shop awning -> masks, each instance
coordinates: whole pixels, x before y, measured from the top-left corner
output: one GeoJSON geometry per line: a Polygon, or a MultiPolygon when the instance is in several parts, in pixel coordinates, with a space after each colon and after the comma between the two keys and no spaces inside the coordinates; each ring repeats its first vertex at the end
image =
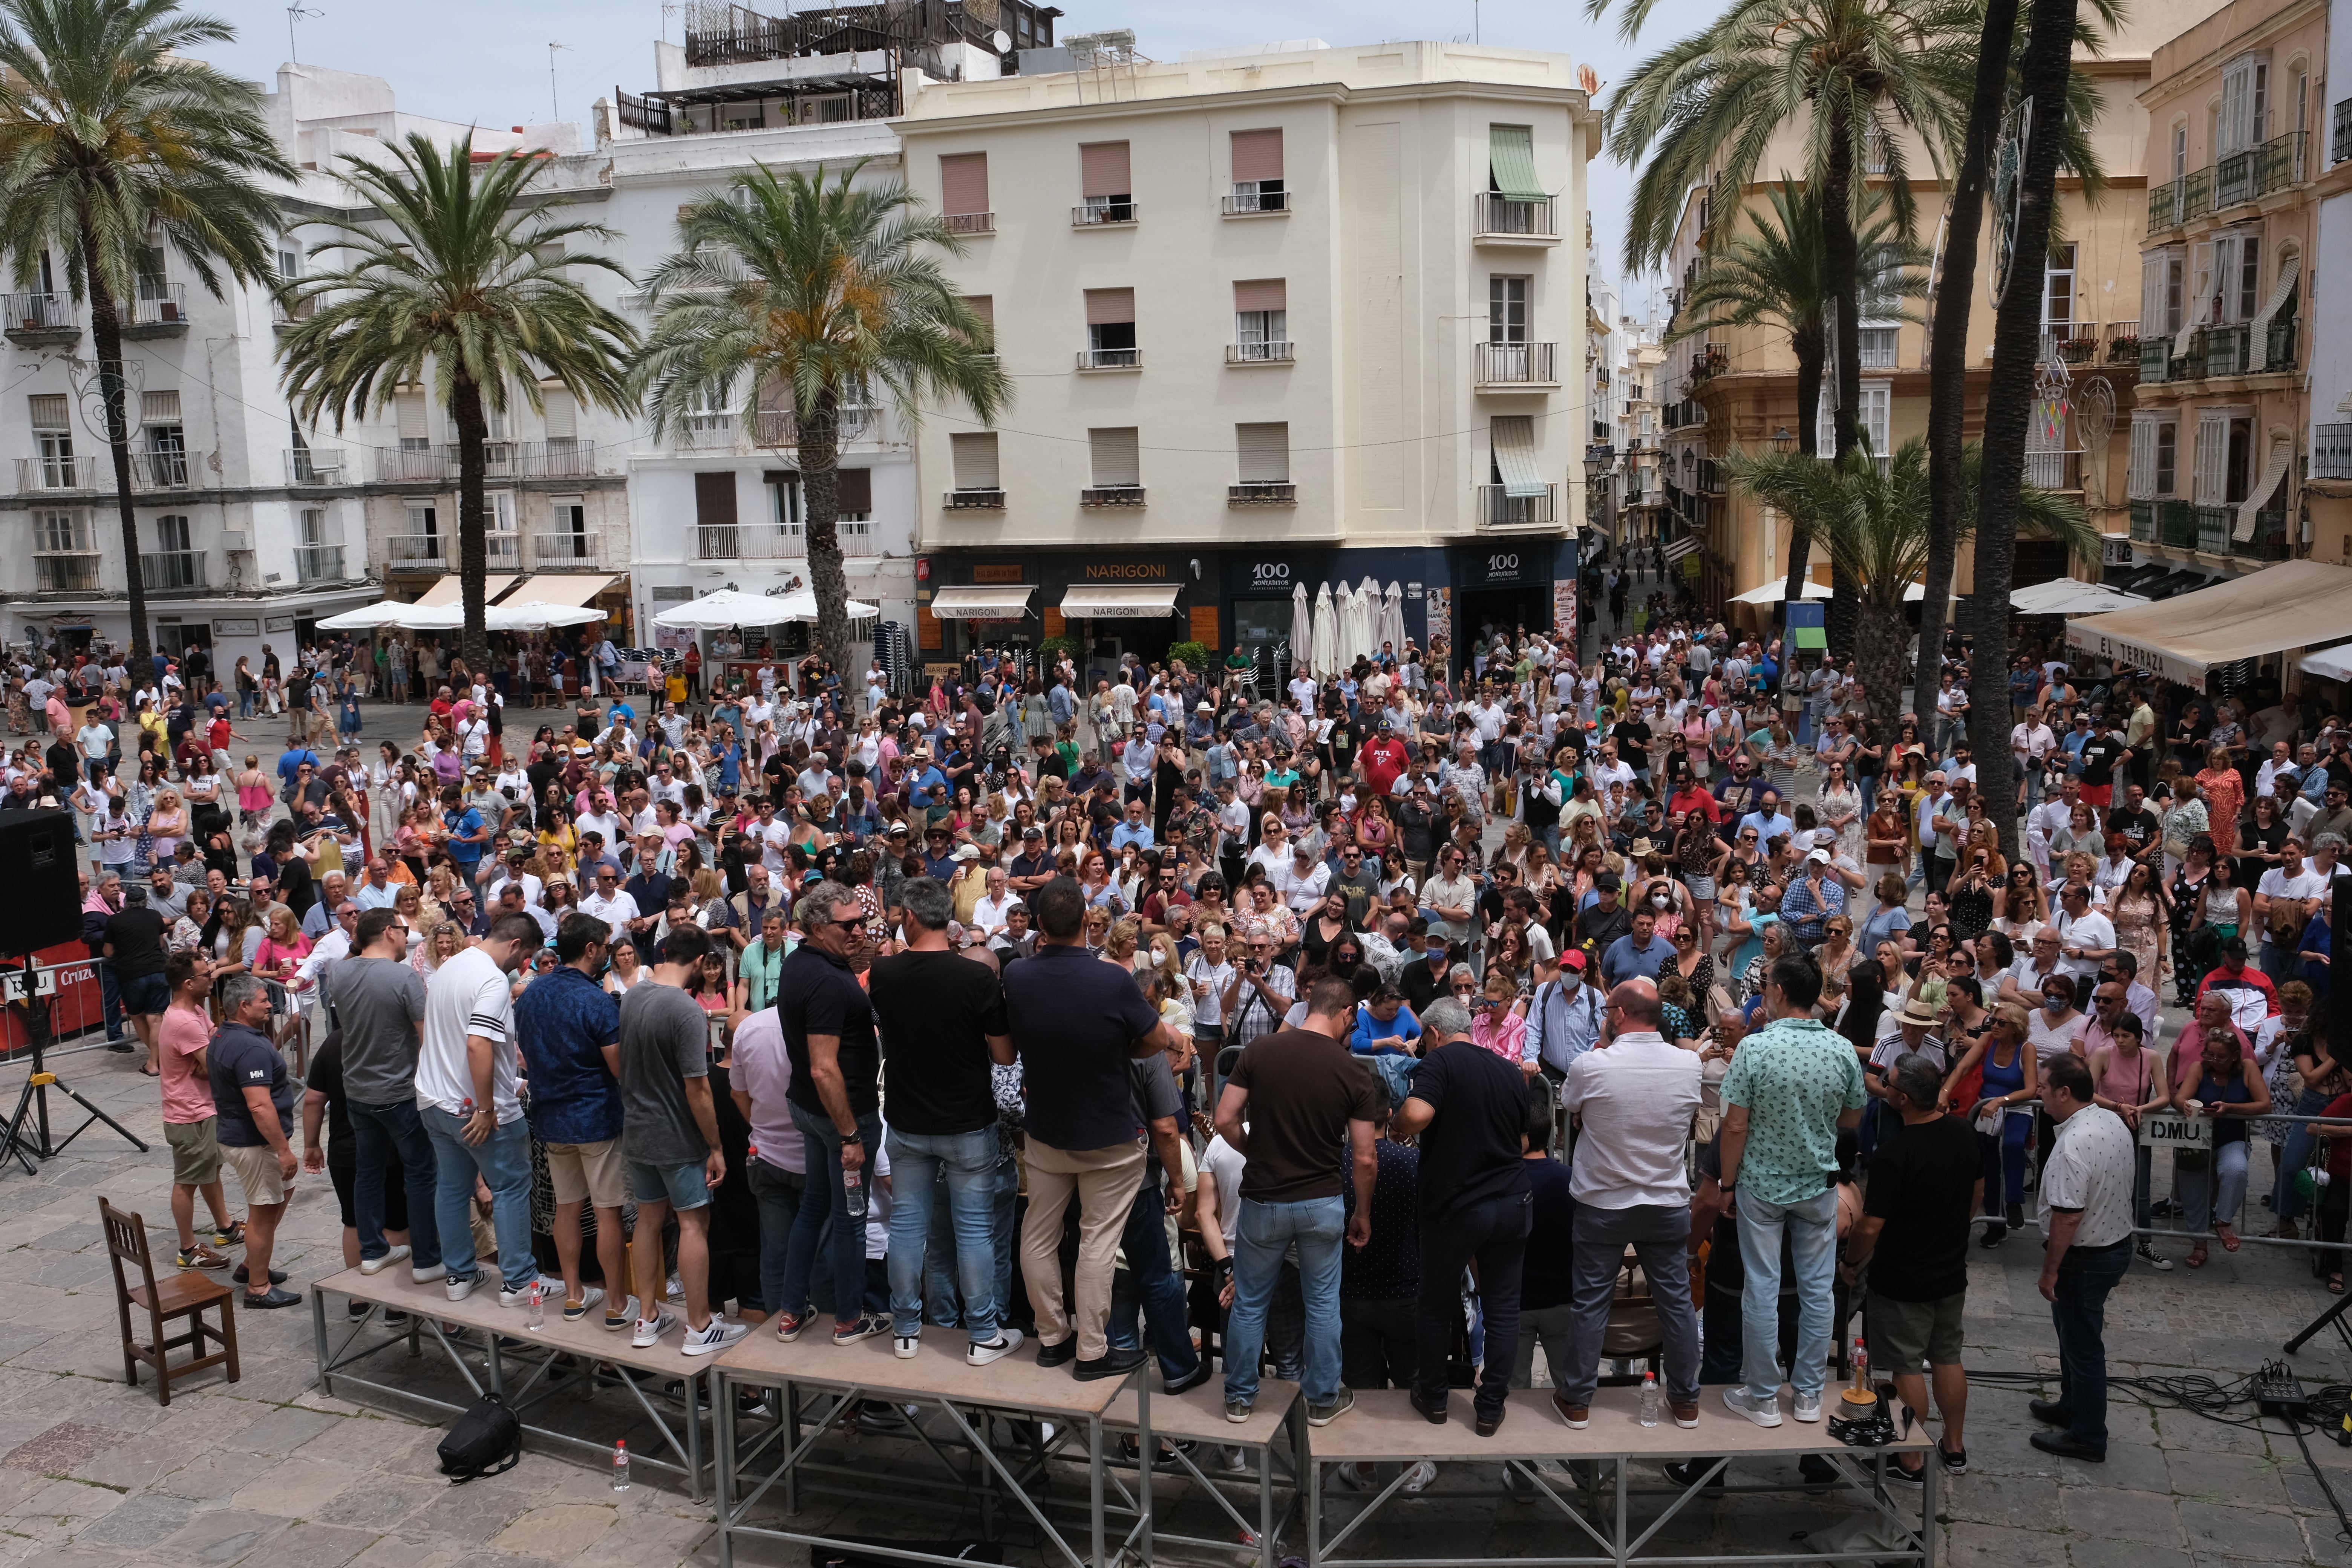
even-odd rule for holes
{"type": "Polygon", "coordinates": [[[1531,416],[1508,416],[1495,417],[1491,423],[1492,458],[1507,498],[1543,497],[1549,492],[1537,458],[1531,416]]]}
{"type": "Polygon", "coordinates": [[[1664,548],[1664,554],[1666,561],[1675,562],[1698,550],[1697,541],[1687,538],[1680,538],[1668,542],[1664,548]]]}
{"type": "Polygon", "coordinates": [[[2322,647],[2352,639],[2352,569],[2310,561],[2286,562],[2164,602],[2067,623],[2067,644],[2099,657],[2153,670],[2178,683],[2200,687],[2213,667],[2295,648],[2322,647]]]}
{"type": "Polygon", "coordinates": [[[1080,619],[1166,618],[1179,614],[1174,604],[1180,586],[1172,584],[1108,586],[1073,586],[1066,590],[1059,607],[1064,616],[1080,619]]]}
{"type": "Polygon", "coordinates": [[[2071,578],[2063,578],[2013,590],[2011,598],[2011,606],[2017,613],[2028,615],[2090,615],[2116,611],[2148,602],[2142,596],[2122,591],[2106,584],[2095,584],[2071,578]]]}
{"type": "Polygon", "coordinates": [[[1034,589],[1030,584],[1012,585],[943,587],[935,592],[929,607],[934,616],[948,619],[974,620],[1018,620],[1026,616],[1034,589]]]}
{"type": "Polygon", "coordinates": [[[2339,682],[2352,681],[2352,643],[2318,650],[2306,656],[2298,662],[2296,668],[2300,672],[2339,682]]]}
{"type": "Polygon", "coordinates": [[[1526,126],[1491,125],[1490,130],[1490,169],[1496,191],[1506,198],[1517,201],[1540,201],[1547,195],[1536,175],[1532,147],[1532,129],[1526,126]]]}
{"type": "MultiPolygon", "coordinates": [[[[413,603],[416,605],[431,607],[462,603],[462,578],[452,573],[444,576],[413,603]]],[[[494,602],[520,579],[516,574],[489,574],[485,578],[484,597],[486,605],[494,602]]]]}
{"type": "Polygon", "coordinates": [[[530,578],[520,597],[551,605],[586,606],[618,580],[614,574],[537,574],[530,578]]]}

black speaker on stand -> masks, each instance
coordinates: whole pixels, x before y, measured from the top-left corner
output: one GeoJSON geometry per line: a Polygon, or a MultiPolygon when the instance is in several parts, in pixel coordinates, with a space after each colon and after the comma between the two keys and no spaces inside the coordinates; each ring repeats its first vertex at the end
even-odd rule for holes
{"type": "MultiPolygon", "coordinates": [[[[2329,890],[2328,917],[2331,980],[2324,1005],[2325,1044],[2329,1058],[2340,1065],[2352,1059],[2352,976],[2343,985],[2333,983],[2333,950],[2343,940],[2335,933],[2346,931],[2347,922],[2352,921],[2352,873],[2339,868],[2329,890]]],[[[2347,1326],[2346,1312],[2352,1305],[2352,1296],[2347,1296],[2326,1310],[2284,1344],[2286,1353],[2293,1354],[2324,1329],[2333,1328],[2347,1351],[2352,1351],[2352,1326],[2347,1326]]]]}
{"type": "Polygon", "coordinates": [[[63,809],[0,812],[0,870],[12,884],[0,898],[0,958],[16,966],[15,973],[0,972],[7,1006],[22,1008],[31,1066],[15,1110],[0,1138],[0,1169],[13,1157],[29,1175],[37,1171],[37,1163],[57,1155],[92,1124],[101,1121],[143,1153],[149,1146],[47,1070],[44,1057],[51,1040],[51,1006],[39,989],[38,950],[79,939],[82,933],[74,819],[63,809]],[[47,1094],[53,1088],[89,1113],[89,1118],[62,1140],[52,1138],[47,1094]]]}

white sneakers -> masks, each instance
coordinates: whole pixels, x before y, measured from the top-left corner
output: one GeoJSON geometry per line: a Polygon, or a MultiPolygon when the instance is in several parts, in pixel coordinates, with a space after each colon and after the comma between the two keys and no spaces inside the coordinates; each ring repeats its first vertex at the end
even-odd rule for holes
{"type": "Polygon", "coordinates": [[[426,1266],[412,1266],[411,1272],[412,1279],[415,1283],[424,1284],[446,1279],[447,1272],[446,1266],[437,1263],[426,1266]]]}
{"type": "Polygon", "coordinates": [[[1817,1423],[1822,1420],[1822,1408],[1821,1396],[1818,1393],[1807,1394],[1800,1392],[1795,1394],[1793,1413],[1798,1422],[1817,1423]]]}
{"type": "Polygon", "coordinates": [[[919,1352],[919,1336],[912,1334],[894,1335],[893,1343],[893,1353],[898,1360],[915,1360],[919,1352]]]}
{"type": "MultiPolygon", "coordinates": [[[[641,1318],[636,1321],[632,1339],[632,1347],[640,1349],[651,1348],[678,1322],[677,1316],[666,1309],[657,1309],[657,1316],[652,1321],[641,1318]]],[[[714,1317],[713,1324],[720,1321],[714,1317]]]]}
{"type": "MultiPolygon", "coordinates": [[[[499,1292],[500,1307],[509,1308],[528,1303],[532,1285],[527,1284],[520,1289],[509,1289],[501,1286],[499,1292]]],[[[534,1279],[533,1284],[541,1283],[539,1279],[534,1279]]]]}
{"type": "Polygon", "coordinates": [[[454,1303],[465,1301],[485,1277],[478,1271],[464,1277],[448,1277],[446,1281],[446,1293],[448,1300],[454,1303]]]}
{"type": "Polygon", "coordinates": [[[683,1338],[683,1352],[690,1357],[712,1354],[742,1339],[750,1332],[750,1324],[731,1322],[715,1312],[706,1327],[698,1331],[689,1328],[683,1338]]]}
{"type": "Polygon", "coordinates": [[[1019,1329],[1001,1328],[995,1340],[986,1343],[972,1343],[967,1348],[966,1357],[968,1364],[977,1367],[990,1364],[1013,1353],[1024,1342],[1024,1336],[1019,1329]]]}
{"type": "Polygon", "coordinates": [[[1760,1427],[1774,1428],[1784,1424],[1776,1397],[1755,1400],[1743,1386],[1733,1385],[1724,1388],[1722,1398],[1726,1406],[1760,1427]]]}
{"type": "Polygon", "coordinates": [[[583,1289],[582,1296],[576,1302],[567,1298],[562,1313],[565,1322],[577,1322],[585,1320],[590,1310],[604,1299],[604,1292],[602,1287],[591,1286],[583,1289]]]}
{"type": "Polygon", "coordinates": [[[381,1258],[363,1259],[359,1267],[362,1275],[373,1277],[385,1268],[412,1256],[412,1248],[404,1244],[394,1247],[381,1258]]]}

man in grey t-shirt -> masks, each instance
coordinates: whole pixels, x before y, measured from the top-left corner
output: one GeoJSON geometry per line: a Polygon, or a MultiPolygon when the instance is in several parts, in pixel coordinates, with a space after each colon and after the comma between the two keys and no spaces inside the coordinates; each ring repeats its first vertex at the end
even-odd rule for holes
{"type": "Polygon", "coordinates": [[[352,1205],[364,1273],[372,1275],[408,1257],[417,1282],[442,1279],[445,1274],[435,1213],[437,1160],[415,1103],[414,1080],[425,1004],[423,978],[405,961],[410,929],[395,910],[383,907],[361,913],[352,936],[352,955],[326,968],[321,985],[332,1025],[342,1029],[344,1089],[355,1147],[352,1205]],[[384,1195],[388,1172],[396,1163],[408,1202],[410,1245],[392,1247],[383,1236],[384,1195]]]}
{"type": "MultiPolygon", "coordinates": [[[[711,949],[708,932],[690,925],[674,927],[659,946],[649,977],[632,988],[622,1003],[619,1031],[620,1088],[625,1118],[622,1142],[642,1235],[657,1235],[668,1210],[675,1207],[679,1223],[678,1272],[688,1311],[683,1351],[691,1357],[712,1354],[745,1336],[750,1327],[715,1313],[709,1299],[709,1220],[711,1189],[721,1183],[726,1168],[709,1078],[709,1015],[685,987],[711,949]]],[[[655,1317],[638,1319],[632,1342],[636,1348],[651,1348],[676,1321],[675,1315],[658,1305],[665,1296],[660,1247],[638,1248],[635,1268],[640,1311],[652,1307],[655,1317]]]]}

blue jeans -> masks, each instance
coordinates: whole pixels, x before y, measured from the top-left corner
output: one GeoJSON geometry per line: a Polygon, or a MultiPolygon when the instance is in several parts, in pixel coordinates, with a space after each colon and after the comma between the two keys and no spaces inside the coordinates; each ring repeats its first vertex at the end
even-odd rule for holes
{"type": "Polygon", "coordinates": [[[2106,1372],[2103,1335],[2105,1300],[2128,1268],[2132,1252],[2129,1237],[2110,1246],[2094,1248],[2070,1247],[2061,1261],[2052,1310],[2061,1363],[2059,1404],[2070,1414],[2068,1436],[2103,1452],[2106,1445],[2106,1372]]]}
{"type": "Polygon", "coordinates": [[[1345,1223],[1343,1199],[1338,1196],[1275,1205],[1243,1197],[1235,1240],[1235,1298],[1226,1332],[1225,1399],[1253,1403],[1259,1385],[1259,1363],[1265,1336],[1267,1313],[1287,1248],[1296,1244],[1306,1319],[1302,1393],[1311,1405],[1328,1405],[1336,1398],[1339,1384],[1340,1325],[1338,1297],[1345,1223]]]}
{"type": "MultiPolygon", "coordinates": [[[[2317,1141],[2312,1122],[2289,1123],[2289,1131],[2278,1156],[2279,1179],[2274,1189],[2273,1209],[2279,1219],[2299,1218],[2307,1205],[2294,1179],[2294,1173],[2307,1163],[2317,1141]]],[[[2289,1109],[2297,1115],[2318,1115],[2331,1100],[2326,1093],[2305,1089],[2289,1109]]]]}
{"type": "Polygon", "coordinates": [[[1172,1269],[1165,1226],[1164,1188],[1148,1181],[1139,1188],[1120,1238],[1128,1266],[1114,1274],[1110,1313],[1107,1321],[1107,1342],[1113,1350],[1137,1347],[1136,1320],[1139,1309],[1164,1379],[1174,1384],[1199,1369],[1200,1357],[1191,1340],[1183,1281],[1172,1269]]]}
{"type": "Polygon", "coordinates": [[[250,689],[240,690],[238,697],[238,716],[240,720],[250,720],[255,712],[256,692],[250,689]]]}
{"type": "Polygon", "coordinates": [[[1780,1270],[1783,1230],[1790,1236],[1800,1298],[1799,1333],[1789,1380],[1800,1395],[1819,1396],[1824,1385],[1832,1329],[1836,1235],[1836,1191],[1832,1186],[1796,1205],[1778,1205],[1745,1190],[1737,1194],[1737,1212],[1744,1279],[1742,1308],[1745,1375],[1748,1394],[1759,1400],[1776,1398],[1782,1378],[1778,1353],[1780,1270]]]}
{"type": "MultiPolygon", "coordinates": [[[[924,1308],[926,1322],[950,1330],[963,1325],[965,1320],[961,1296],[951,1204],[943,1200],[944,1171],[935,1189],[924,1268],[924,1308]]],[[[1019,1163],[1003,1154],[992,1173],[990,1221],[994,1275],[992,1298],[1000,1328],[1012,1309],[1013,1272],[1018,1252],[1017,1208],[1021,1178],[1019,1163]]]]}
{"type": "Polygon", "coordinates": [[[904,1337],[920,1332],[926,1255],[938,1187],[944,1183],[955,1240],[954,1259],[963,1306],[964,1327],[973,1344],[990,1343],[997,1338],[993,1223],[995,1173],[1000,1141],[994,1123],[961,1134],[912,1134],[891,1129],[887,1139],[892,1168],[892,1204],[887,1257],[894,1333],[904,1337]]]}
{"type": "Polygon", "coordinates": [[[100,959],[97,965],[100,984],[106,1040],[110,1044],[123,1040],[123,1016],[118,980],[111,961],[100,959]]]}
{"type": "Polygon", "coordinates": [[[786,1258],[802,1199],[805,1178],[755,1157],[747,1162],[747,1181],[758,1207],[760,1232],[760,1282],[762,1298],[772,1311],[782,1299],[786,1258]]]}
{"type": "Polygon", "coordinates": [[[524,1289],[540,1275],[532,1250],[530,1215],[531,1176],[529,1126],[522,1117],[501,1125],[480,1145],[467,1145],[461,1135],[464,1120],[435,1106],[419,1106],[418,1112],[436,1155],[436,1184],[431,1213],[450,1279],[459,1281],[478,1272],[470,1221],[477,1173],[490,1191],[503,1288],[511,1292],[524,1289]]]}
{"type": "MultiPolygon", "coordinates": [[[[837,1282],[856,1282],[864,1278],[865,1226],[847,1220],[840,1159],[841,1139],[829,1115],[809,1113],[796,1104],[790,1107],[793,1123],[803,1132],[808,1170],[786,1257],[779,1293],[772,1305],[775,1310],[807,1316],[811,1277],[820,1240],[829,1220],[840,1215],[844,1223],[834,1225],[827,1239],[831,1278],[837,1282]]],[[[856,1322],[861,1315],[862,1305],[845,1284],[836,1293],[835,1314],[837,1322],[856,1322]]],[[[881,1140],[879,1112],[867,1112],[857,1120],[866,1150],[874,1151],[881,1140]]],[[[870,1160],[861,1177],[871,1181],[870,1160]]]]}
{"type": "Polygon", "coordinates": [[[355,1148],[352,1205],[362,1259],[386,1257],[391,1248],[383,1233],[385,1206],[384,1173],[389,1158],[396,1154],[401,1164],[410,1225],[411,1267],[428,1269],[443,1261],[436,1206],[438,1158],[413,1099],[381,1105],[347,1100],[355,1148]]]}

